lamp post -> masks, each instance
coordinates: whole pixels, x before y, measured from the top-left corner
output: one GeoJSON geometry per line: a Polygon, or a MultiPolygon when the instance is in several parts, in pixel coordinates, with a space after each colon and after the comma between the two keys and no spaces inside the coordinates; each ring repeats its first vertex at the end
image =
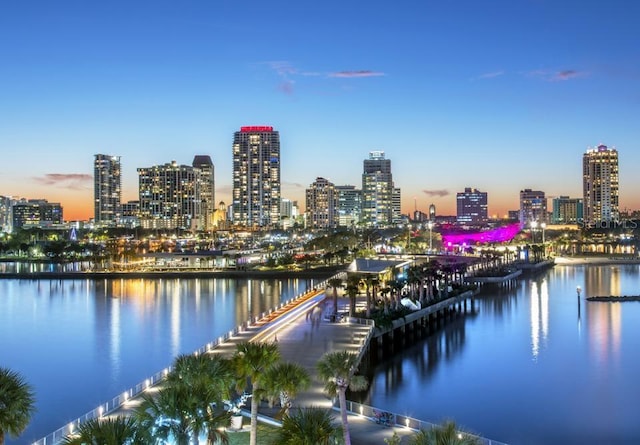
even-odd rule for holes
{"type": "Polygon", "coordinates": [[[576,287],[577,297],[580,298],[581,292],[581,286],[577,285],[579,286],[576,287]]]}
{"type": "Polygon", "coordinates": [[[544,222],[543,221],[540,225],[540,226],[542,229],[542,240],[543,246],[545,243],[545,233],[546,223],[544,222]]]}
{"type": "Polygon", "coordinates": [[[429,253],[431,253],[432,249],[432,234],[433,222],[430,220],[427,225],[429,230],[429,253]]]}
{"type": "Polygon", "coordinates": [[[531,227],[531,231],[532,243],[535,243],[535,229],[536,229],[538,225],[537,221],[531,221],[530,225],[531,227]]]}

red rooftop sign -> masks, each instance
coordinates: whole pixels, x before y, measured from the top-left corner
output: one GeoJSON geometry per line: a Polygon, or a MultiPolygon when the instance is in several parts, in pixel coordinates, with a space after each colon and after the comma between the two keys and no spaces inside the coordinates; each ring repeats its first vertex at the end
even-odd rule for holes
{"type": "Polygon", "coordinates": [[[271,132],[273,131],[273,127],[271,126],[242,126],[240,131],[243,132],[271,132]]]}

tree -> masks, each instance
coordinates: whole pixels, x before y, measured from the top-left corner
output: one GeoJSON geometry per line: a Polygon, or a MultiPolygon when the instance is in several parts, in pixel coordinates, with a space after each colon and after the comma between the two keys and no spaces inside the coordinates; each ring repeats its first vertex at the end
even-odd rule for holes
{"type": "Polygon", "coordinates": [[[333,314],[334,316],[337,315],[338,309],[338,288],[341,288],[343,285],[343,281],[341,278],[337,277],[332,277],[334,278],[330,278],[327,282],[328,286],[332,287],[333,289],[333,305],[334,303],[333,314]]]}
{"type": "Polygon", "coordinates": [[[346,351],[340,351],[323,354],[324,355],[317,364],[317,369],[319,378],[325,385],[325,391],[331,398],[337,395],[339,399],[344,441],[345,445],[351,445],[348,424],[348,419],[346,405],[346,390],[359,391],[366,389],[368,385],[366,378],[358,375],[354,375],[358,364],[358,358],[357,354],[346,351]]]}
{"type": "Polygon", "coordinates": [[[332,445],[337,441],[342,432],[340,427],[334,424],[330,410],[313,407],[298,410],[283,419],[282,426],[274,443],[285,445],[332,445]]]}
{"type": "Polygon", "coordinates": [[[470,435],[467,433],[457,431],[456,426],[454,422],[449,421],[440,426],[435,426],[428,430],[421,430],[409,438],[408,445],[438,445],[442,444],[453,445],[480,445],[481,443],[478,437],[470,435]]]}
{"type": "Polygon", "coordinates": [[[349,316],[353,317],[355,314],[356,302],[356,298],[359,292],[360,277],[356,275],[349,275],[347,279],[346,288],[345,286],[345,291],[349,298],[350,303],[349,316]]]}
{"type": "Polygon", "coordinates": [[[66,436],[61,443],[64,445],[144,445],[149,443],[151,439],[149,432],[142,428],[133,417],[129,417],[117,416],[119,417],[95,418],[82,423],[77,431],[66,436]]]}
{"type": "Polygon", "coordinates": [[[301,366],[295,363],[285,362],[281,362],[269,368],[264,375],[264,388],[267,396],[272,404],[278,398],[281,408],[280,416],[284,416],[288,415],[293,400],[300,391],[306,389],[310,386],[311,380],[307,371],[301,366]]]}
{"type": "Polygon", "coordinates": [[[263,391],[263,382],[265,373],[280,360],[280,353],[276,343],[260,343],[242,342],[237,345],[237,350],[234,356],[234,362],[237,375],[239,379],[238,390],[242,391],[248,383],[251,387],[252,396],[251,401],[250,445],[256,445],[258,405],[263,391]]]}
{"type": "Polygon", "coordinates": [[[7,368],[0,367],[0,445],[4,445],[6,433],[12,437],[16,438],[26,429],[35,411],[35,397],[33,389],[23,378],[20,374],[7,368]]]}

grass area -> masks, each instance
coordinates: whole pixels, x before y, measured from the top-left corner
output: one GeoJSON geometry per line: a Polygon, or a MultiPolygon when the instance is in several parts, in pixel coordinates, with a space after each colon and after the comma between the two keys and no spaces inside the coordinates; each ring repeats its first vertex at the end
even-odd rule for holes
{"type": "MultiPolygon", "coordinates": [[[[258,445],[275,445],[277,434],[280,429],[281,428],[262,423],[258,423],[257,442],[258,445]]],[[[249,443],[250,435],[248,421],[249,419],[245,418],[244,420],[243,431],[237,432],[229,432],[229,445],[245,445],[249,443]]]]}

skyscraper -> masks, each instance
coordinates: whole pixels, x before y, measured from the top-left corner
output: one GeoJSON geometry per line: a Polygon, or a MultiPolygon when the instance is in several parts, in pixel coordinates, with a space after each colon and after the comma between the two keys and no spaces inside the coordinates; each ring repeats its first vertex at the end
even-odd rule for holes
{"type": "Polygon", "coordinates": [[[191,165],[199,172],[197,180],[199,184],[198,188],[200,192],[196,212],[199,215],[196,228],[207,231],[212,230],[213,226],[213,215],[216,210],[215,195],[215,174],[214,165],[209,155],[196,155],[191,165]]]}
{"type": "Polygon", "coordinates": [[[102,154],[96,154],[94,160],[94,220],[96,224],[113,226],[117,225],[121,216],[121,166],[120,157],[102,154]]]}
{"type": "MultiPolygon", "coordinates": [[[[394,187],[391,170],[391,160],[385,158],[384,151],[373,151],[369,153],[369,158],[364,160],[363,166],[362,185],[362,218],[365,225],[369,227],[383,227],[388,226],[392,223],[394,215],[394,187]]],[[[400,189],[395,191],[396,197],[396,201],[399,201],[400,189]]]]}
{"type": "Polygon", "coordinates": [[[280,223],[280,201],[281,197],[280,162],[280,148],[279,133],[270,126],[243,126],[239,131],[234,133],[233,150],[233,224],[237,226],[252,227],[277,227],[280,223]]]}
{"type": "Polygon", "coordinates": [[[464,192],[457,193],[457,222],[461,224],[483,224],[487,222],[488,218],[487,192],[482,192],[474,188],[465,188],[464,192]]]}
{"type": "Polygon", "coordinates": [[[362,209],[362,191],[357,189],[352,185],[343,185],[341,186],[336,186],[335,189],[338,196],[338,226],[345,227],[351,227],[360,222],[362,209]]]}
{"type": "Polygon", "coordinates": [[[531,189],[525,189],[520,191],[520,205],[519,218],[520,224],[523,228],[529,226],[532,222],[539,223],[547,223],[547,200],[544,191],[535,191],[531,189]]]}
{"type": "Polygon", "coordinates": [[[619,177],[618,154],[617,150],[602,144],[595,148],[589,148],[583,156],[583,203],[584,223],[587,228],[597,224],[618,221],[619,217],[619,177]]]}
{"type": "Polygon", "coordinates": [[[306,204],[307,226],[316,229],[326,229],[336,227],[338,222],[338,196],[333,183],[322,177],[318,177],[310,186],[306,191],[306,204]]]}
{"type": "Polygon", "coordinates": [[[174,161],[170,163],[146,168],[138,168],[139,184],[140,222],[144,228],[157,228],[194,230],[198,228],[197,223],[200,218],[198,202],[200,194],[199,184],[200,170],[191,166],[179,165],[174,161]]]}

